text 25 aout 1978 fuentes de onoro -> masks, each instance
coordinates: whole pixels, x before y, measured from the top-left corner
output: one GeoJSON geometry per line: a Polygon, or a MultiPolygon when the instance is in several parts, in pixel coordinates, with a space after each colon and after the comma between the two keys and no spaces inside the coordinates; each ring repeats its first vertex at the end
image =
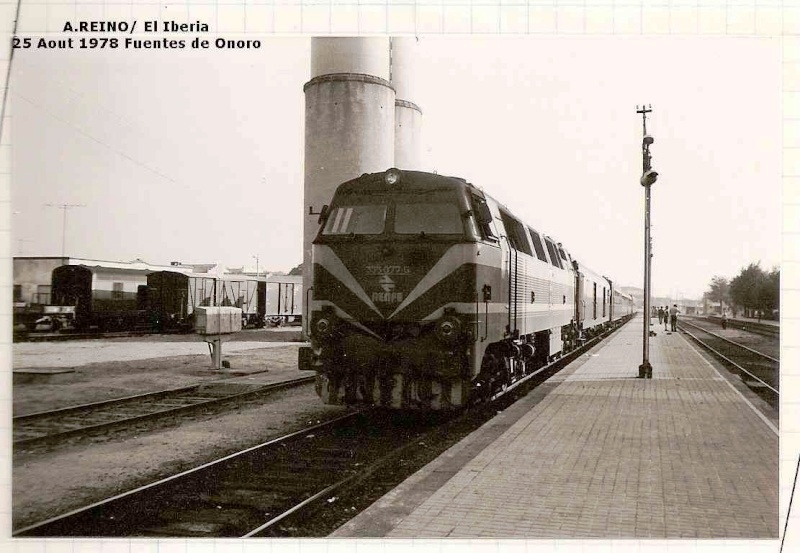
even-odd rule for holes
{"type": "Polygon", "coordinates": [[[170,21],[149,20],[141,21],[66,21],[62,28],[62,36],[58,38],[39,36],[13,36],[12,47],[19,49],[65,50],[72,49],[133,49],[137,50],[172,49],[260,49],[261,41],[253,39],[243,39],[220,37],[206,37],[202,35],[210,32],[209,25],[200,21],[189,23],[170,21]],[[132,36],[118,36],[123,34],[132,35],[137,32],[145,34],[152,33],[166,34],[197,35],[192,37],[180,38],[163,37],[155,38],[143,38],[132,36]],[[93,36],[63,36],[67,34],[88,35],[93,36]],[[107,35],[98,37],[96,34],[107,35]]]}

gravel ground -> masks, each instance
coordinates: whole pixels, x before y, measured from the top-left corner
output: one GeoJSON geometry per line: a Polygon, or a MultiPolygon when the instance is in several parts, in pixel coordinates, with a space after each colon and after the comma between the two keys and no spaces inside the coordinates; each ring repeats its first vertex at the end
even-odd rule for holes
{"type": "MultiPolygon", "coordinates": [[[[268,403],[215,416],[201,416],[182,425],[100,443],[70,443],[59,449],[43,453],[14,452],[12,471],[12,501],[13,527],[17,529],[135,487],[201,464],[284,433],[343,413],[344,409],[321,404],[310,385],[277,393],[268,403]]],[[[13,390],[14,414],[32,412],[219,379],[264,382],[285,380],[302,375],[296,370],[297,344],[269,343],[264,339],[258,349],[237,350],[224,348],[232,369],[223,374],[211,370],[208,355],[195,355],[99,362],[80,365],[74,361],[85,355],[87,348],[67,343],[23,344],[27,346],[72,346],[61,351],[74,352],[74,356],[62,353],[72,361],[75,371],[61,374],[15,374],[13,390]]],[[[165,344],[160,340],[131,339],[116,339],[102,349],[107,353],[133,351],[152,352],[165,344]]],[[[96,341],[79,343],[91,347],[96,341]]]]}
{"type": "MultiPolygon", "coordinates": [[[[182,335],[162,336],[157,335],[127,338],[100,339],[50,342],[26,342],[14,344],[12,349],[14,369],[70,367],[102,362],[139,360],[182,355],[208,355],[208,346],[199,335],[186,334],[182,335]]],[[[269,346],[273,347],[292,344],[292,338],[299,340],[299,331],[262,331],[244,332],[223,342],[223,352],[237,352],[269,346]]]]}

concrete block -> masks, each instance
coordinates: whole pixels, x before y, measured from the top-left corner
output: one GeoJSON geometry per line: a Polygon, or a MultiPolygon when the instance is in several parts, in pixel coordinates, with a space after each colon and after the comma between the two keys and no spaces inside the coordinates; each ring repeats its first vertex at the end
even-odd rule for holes
{"type": "Polygon", "coordinates": [[[195,332],[201,334],[228,334],[237,332],[242,330],[242,309],[233,307],[196,307],[194,312],[195,316],[195,332]]]}

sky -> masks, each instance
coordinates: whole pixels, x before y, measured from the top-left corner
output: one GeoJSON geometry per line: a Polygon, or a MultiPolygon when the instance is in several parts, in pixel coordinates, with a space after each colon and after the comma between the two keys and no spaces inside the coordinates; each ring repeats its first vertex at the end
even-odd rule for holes
{"type": "MultiPolygon", "coordinates": [[[[655,139],[651,152],[659,178],[652,189],[653,293],[680,298],[700,298],[714,275],[731,278],[752,261],[769,270],[781,263],[781,45],[779,39],[694,36],[425,36],[419,39],[413,101],[422,108],[423,168],[464,178],[481,187],[533,227],[560,240],[576,259],[622,286],[643,287],[644,188],[640,186],[642,121],[636,106],[651,104],[647,130],[655,139]]],[[[263,38],[260,51],[17,51],[11,84],[12,142],[12,251],[14,255],[60,255],[64,238],[66,255],[107,260],[217,262],[233,267],[260,265],[260,270],[287,271],[302,261],[304,84],[310,78],[309,37],[263,38]],[[83,204],[68,211],[65,235],[61,209],[44,204],[83,204]]]]}

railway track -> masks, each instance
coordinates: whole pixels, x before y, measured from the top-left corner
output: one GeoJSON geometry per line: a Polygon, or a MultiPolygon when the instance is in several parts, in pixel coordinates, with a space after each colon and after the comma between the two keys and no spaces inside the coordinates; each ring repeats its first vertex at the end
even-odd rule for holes
{"type": "Polygon", "coordinates": [[[345,514],[330,514],[341,498],[340,509],[349,504],[343,500],[358,486],[385,492],[399,484],[404,478],[484,423],[505,407],[551,376],[600,341],[607,333],[516,382],[492,401],[454,416],[399,413],[377,409],[364,410],[267,442],[218,460],[57,517],[14,531],[14,537],[52,536],[157,537],[277,537],[323,535],[359,511],[349,506],[345,514]],[[318,516],[346,517],[334,523],[317,521],[318,516]]]}
{"type": "MultiPolygon", "coordinates": [[[[185,330],[174,330],[156,331],[145,329],[140,329],[136,330],[104,331],[97,330],[93,331],[61,330],[63,331],[29,331],[15,330],[13,335],[14,343],[29,342],[46,342],[92,340],[149,336],[191,336],[193,332],[185,330]]],[[[257,328],[247,327],[242,331],[263,330],[266,328],[257,328]]]]}
{"type": "Polygon", "coordinates": [[[426,429],[417,421],[374,410],[351,414],[265,443],[191,470],[16,532],[14,536],[129,536],[244,537],[282,534],[279,523],[314,504],[330,500],[340,488],[376,470],[425,433],[426,429]]]}
{"type": "Polygon", "coordinates": [[[682,319],[678,324],[680,329],[719,359],[738,373],[743,382],[771,405],[777,409],[779,397],[780,360],[776,358],[724,337],[709,329],[682,319]]]}
{"type": "MultiPolygon", "coordinates": [[[[732,318],[727,320],[728,328],[740,330],[751,333],[769,337],[780,337],[780,326],[778,326],[752,320],[745,320],[732,318]]],[[[684,317],[684,319],[689,318],[696,321],[705,321],[710,323],[717,327],[721,325],[722,317],[716,316],[710,316],[684,317]]]]}
{"type": "Polygon", "coordinates": [[[219,381],[81,405],[54,410],[13,417],[13,445],[15,449],[22,449],[36,445],[51,444],[81,435],[127,427],[137,423],[204,409],[227,402],[238,401],[313,382],[314,376],[266,385],[242,384],[225,381],[219,381]]]}
{"type": "Polygon", "coordinates": [[[108,331],[104,332],[96,331],[70,331],[14,331],[14,342],[43,342],[66,341],[119,338],[149,336],[156,334],[181,334],[177,332],[168,333],[164,332],[160,333],[146,330],[108,331]]]}

